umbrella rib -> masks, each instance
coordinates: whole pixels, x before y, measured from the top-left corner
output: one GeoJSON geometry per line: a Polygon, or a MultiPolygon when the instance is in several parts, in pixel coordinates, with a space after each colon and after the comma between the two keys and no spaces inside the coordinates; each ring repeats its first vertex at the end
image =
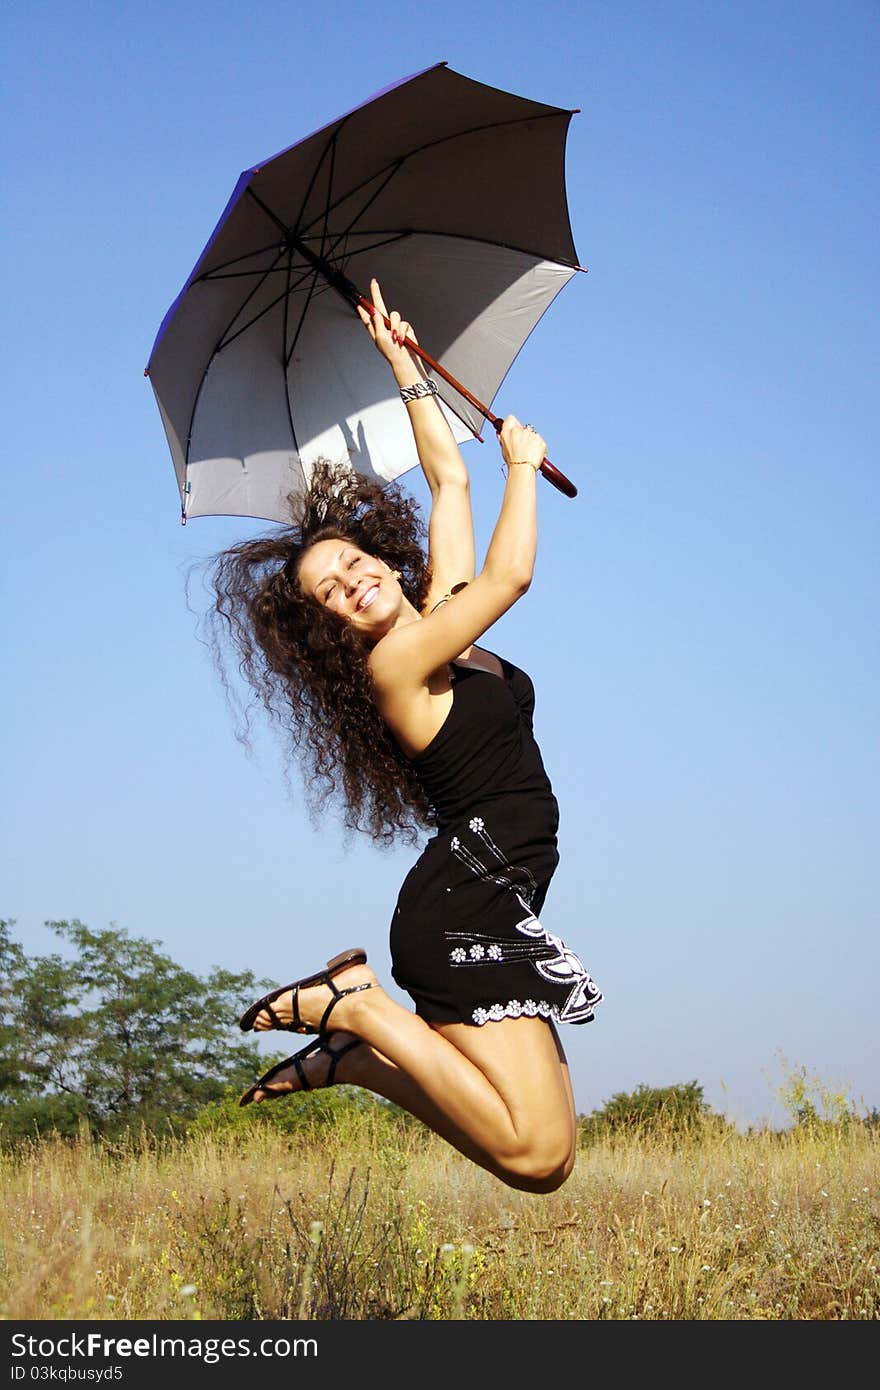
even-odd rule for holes
{"type": "Polygon", "coordinates": [[[287,375],[287,370],[292,359],[294,351],[302,331],[310,302],[316,290],[319,271],[317,269],[313,272],[311,284],[304,303],[295,332],[288,352],[286,342],[286,332],[285,336],[285,356],[284,360],[285,378],[288,394],[288,409],[290,409],[289,400],[289,381],[287,375]]]}
{"type": "MultiPolygon", "coordinates": [[[[348,198],[359,192],[383,174],[386,168],[390,170],[389,179],[409,160],[429,149],[436,148],[445,143],[485,131],[532,123],[538,120],[558,119],[560,112],[555,110],[544,114],[518,117],[514,119],[479,125],[428,141],[403,155],[397,156],[393,162],[364,179],[361,184],[347,190],[328,211],[332,211],[348,198]]],[[[375,197],[385,188],[385,183],[356,216],[361,217],[375,197]]],[[[321,216],[326,216],[326,211],[307,224],[310,230],[321,216]]],[[[304,234],[302,229],[297,229],[300,236],[304,234]]]]}
{"type": "MultiPolygon", "coordinates": [[[[328,151],[332,146],[335,157],[335,147],[338,129],[333,134],[323,148],[319,159],[314,169],[307,188],[300,205],[294,225],[298,226],[327,155],[328,151]]],[[[328,192],[331,185],[328,184],[328,192]]]]}
{"type": "MultiPolygon", "coordinates": [[[[533,249],[519,246],[511,242],[453,232],[436,230],[428,228],[419,228],[418,231],[411,229],[399,235],[404,236],[432,236],[460,241],[470,241],[480,245],[504,248],[532,258],[566,266],[573,270],[584,270],[578,263],[566,261],[539,253],[533,249]]],[[[357,248],[356,254],[361,254],[361,250],[369,250],[373,247],[357,248]]],[[[368,233],[355,233],[355,235],[367,235],[368,233]]]]}
{"type": "Polygon", "coordinates": [[[285,267],[275,265],[258,270],[216,273],[212,272],[208,275],[201,277],[193,283],[225,280],[233,278],[246,278],[256,275],[268,276],[274,273],[283,273],[285,267]]]}
{"type": "MultiPolygon", "coordinates": [[[[352,230],[356,222],[365,215],[371,205],[384,191],[390,181],[399,171],[403,164],[404,160],[400,160],[390,167],[387,176],[362,207],[349,222],[348,226],[337,235],[331,249],[331,256],[339,244],[352,230]]],[[[328,207],[325,212],[325,225],[330,213],[333,209],[328,207]]],[[[333,206],[339,206],[338,202],[333,206]]]]}
{"type": "MultiPolygon", "coordinates": [[[[289,307],[290,301],[293,252],[292,248],[288,251],[287,272],[287,283],[284,308],[282,338],[282,370],[284,378],[285,400],[292,441],[298,457],[298,450],[290,397],[290,386],[287,370],[290,359],[287,355],[287,338],[289,307]]],[[[301,315],[300,328],[303,321],[301,315]]]]}
{"type": "MultiPolygon", "coordinates": [[[[226,278],[219,272],[224,272],[230,267],[243,261],[251,259],[255,256],[264,254],[269,251],[278,250],[278,242],[274,242],[221,263],[212,270],[207,271],[196,277],[195,283],[210,280],[214,278],[226,278]]],[[[256,274],[261,273],[258,269],[250,272],[239,272],[243,274],[251,273],[256,274]]]]}
{"type": "MultiPolygon", "coordinates": [[[[286,301],[291,290],[286,289],[277,296],[246,323],[228,338],[224,336],[219,340],[215,350],[215,354],[226,348],[251,327],[280,303],[286,301]]],[[[308,277],[306,273],[291,289],[296,290],[308,277]]],[[[238,317],[244,305],[242,305],[229,325],[238,317]]]]}
{"type": "MultiPolygon", "coordinates": [[[[195,392],[188,426],[184,465],[186,469],[189,465],[189,453],[197,408],[210,366],[214,358],[225,345],[223,339],[228,329],[260,287],[256,285],[238,308],[218,341],[214,349],[209,356],[195,392]]],[[[276,259],[281,259],[282,251],[276,259]]]]}
{"type": "Polygon", "coordinates": [[[327,183],[327,194],[324,215],[323,229],[321,235],[321,256],[325,258],[325,250],[328,233],[328,224],[335,166],[337,144],[335,134],[331,142],[331,150],[330,165],[327,183]]]}
{"type": "MultiPolygon", "coordinates": [[[[336,235],[328,255],[333,256],[337,248],[346,237],[357,219],[363,216],[369,207],[378,197],[379,197],[404,161],[400,161],[395,165],[389,167],[387,175],[373,193],[366,203],[356,214],[348,228],[342,230],[336,235]]],[[[285,226],[283,222],[265,201],[261,198],[248,186],[246,191],[257,204],[279,229],[283,231],[288,242],[294,235],[293,231],[285,226]]],[[[328,257],[323,254],[326,240],[326,224],[330,209],[329,206],[322,215],[324,219],[324,227],[321,232],[321,259],[327,261],[328,257]]],[[[274,303],[280,302],[281,295],[274,303]]],[[[314,176],[310,186],[314,186],[314,176]]],[[[275,305],[269,305],[269,309],[275,305]]],[[[251,326],[245,324],[245,328],[251,326]]]]}
{"type": "MultiPolygon", "coordinates": [[[[355,253],[360,255],[414,235],[410,230],[404,230],[395,233],[391,233],[382,240],[363,246],[359,246],[353,251],[346,249],[336,258],[337,263],[341,263],[355,253]]],[[[341,240],[348,240],[351,235],[369,235],[369,233],[344,233],[337,241],[333,249],[325,258],[330,262],[334,259],[335,250],[341,240]]]]}
{"type": "MultiPolygon", "coordinates": [[[[282,248],[271,267],[266,269],[259,283],[254,286],[242,302],[237,306],[233,315],[225,328],[218,338],[217,343],[211,356],[215,355],[227,344],[223,341],[229,331],[246,306],[261,287],[270,272],[282,257],[284,253],[282,248]]],[[[238,336],[236,333],[233,337],[238,336]]]]}
{"type": "MultiPolygon", "coordinates": [[[[287,337],[291,284],[292,260],[293,255],[292,248],[288,248],[286,271],[286,284],[282,325],[282,362],[286,363],[287,337]]],[[[290,406],[288,397],[288,414],[290,414],[290,406]]]]}
{"type": "Polygon", "coordinates": [[[248,196],[256,203],[278,228],[284,235],[286,240],[290,234],[290,230],[285,224],[272,210],[253,190],[249,183],[245,191],[248,196]]]}

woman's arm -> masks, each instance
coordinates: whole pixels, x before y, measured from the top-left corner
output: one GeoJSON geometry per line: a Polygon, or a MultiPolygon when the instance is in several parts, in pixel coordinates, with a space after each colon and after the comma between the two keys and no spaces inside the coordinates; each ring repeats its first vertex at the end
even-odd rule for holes
{"type": "MultiPolygon", "coordinates": [[[[475,563],[474,538],[467,468],[436,397],[426,396],[406,404],[420,462],[432,496],[429,530],[429,557],[432,579],[425,607],[426,613],[457,584],[473,579],[475,563]]],[[[390,364],[398,388],[414,385],[424,379],[421,363],[403,344],[406,338],[418,341],[410,324],[401,320],[398,311],[387,311],[378,282],[373,278],[370,287],[373,302],[379,312],[390,320],[391,328],[387,328],[383,319],[359,308],[358,312],[377,348],[390,364]]]]}
{"type": "Polygon", "coordinates": [[[481,571],[467,587],[427,617],[393,630],[374,647],[369,663],[383,713],[393,727],[403,727],[413,692],[423,687],[432,673],[467,650],[486,630],[526,592],[531,582],[537,546],[536,476],[547,451],[544,439],[531,428],[523,426],[511,415],[504,422],[499,438],[508,474],[500,512],[481,571]]]}

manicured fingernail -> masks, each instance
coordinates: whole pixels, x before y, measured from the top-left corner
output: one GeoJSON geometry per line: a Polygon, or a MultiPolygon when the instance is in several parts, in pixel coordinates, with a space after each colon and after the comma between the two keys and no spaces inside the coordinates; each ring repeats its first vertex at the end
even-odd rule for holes
{"type": "Polygon", "coordinates": [[[396,330],[392,330],[392,341],[396,344],[399,342],[398,335],[396,330]]]}

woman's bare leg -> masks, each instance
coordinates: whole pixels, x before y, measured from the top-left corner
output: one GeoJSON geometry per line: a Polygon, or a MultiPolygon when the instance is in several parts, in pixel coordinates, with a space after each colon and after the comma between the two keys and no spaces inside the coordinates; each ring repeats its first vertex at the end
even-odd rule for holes
{"type": "MultiPolygon", "coordinates": [[[[336,1080],[365,1086],[410,1111],[466,1155],[509,1184],[536,1192],[557,1188],[571,1170],[575,1150],[576,1122],[569,1078],[555,1030],[540,1018],[506,1019],[476,1027],[461,1024],[431,1025],[390,999],[367,966],[354,966],[334,977],[338,989],[369,982],[376,987],[344,997],[333,1009],[331,1028],[359,1037],[369,1046],[352,1049],[338,1064],[336,1080]]],[[[332,995],[325,985],[299,991],[300,1016],[316,1026],[332,995]]],[[[307,1063],[309,1080],[319,1085],[330,1063],[321,1055],[307,1063]]],[[[286,993],[272,1004],[282,1022],[292,1018],[292,996],[286,993]]],[[[298,1084],[293,1071],[273,1078],[272,1089],[298,1084]]],[[[255,1025],[260,1032],[271,1019],[262,1014],[255,1025]]]]}

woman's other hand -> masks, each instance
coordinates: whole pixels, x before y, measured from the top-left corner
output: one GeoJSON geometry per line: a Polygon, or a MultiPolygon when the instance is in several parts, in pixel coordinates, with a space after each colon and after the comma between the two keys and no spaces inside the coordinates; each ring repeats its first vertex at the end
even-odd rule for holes
{"type": "Polygon", "coordinates": [[[404,346],[407,338],[416,345],[418,341],[410,323],[404,320],[397,310],[388,311],[378,282],[374,277],[370,282],[371,300],[378,312],[374,315],[358,305],[358,313],[378,350],[391,366],[399,386],[411,385],[424,378],[418,359],[404,346]],[[389,321],[390,327],[386,326],[385,319],[389,321]]]}
{"type": "Polygon", "coordinates": [[[506,464],[519,463],[529,463],[537,473],[546,455],[547,448],[545,439],[530,424],[522,425],[515,416],[509,415],[505,419],[498,437],[500,447],[506,464]]]}

